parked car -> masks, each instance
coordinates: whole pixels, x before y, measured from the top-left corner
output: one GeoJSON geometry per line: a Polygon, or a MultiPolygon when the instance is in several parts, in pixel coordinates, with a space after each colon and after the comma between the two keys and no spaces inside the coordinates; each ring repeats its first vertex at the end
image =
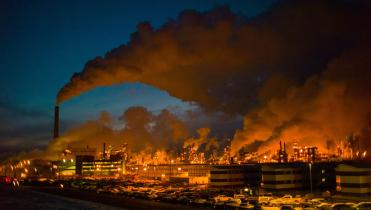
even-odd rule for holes
{"type": "Polygon", "coordinates": [[[361,202],[355,205],[354,206],[355,209],[358,210],[371,210],[371,202],[361,202]]]}
{"type": "Polygon", "coordinates": [[[325,203],[321,203],[317,205],[316,204],[316,208],[319,210],[331,210],[332,209],[331,204],[325,203]]]}
{"type": "Polygon", "coordinates": [[[215,197],[214,196],[214,201],[217,202],[226,202],[232,199],[233,198],[223,195],[219,195],[215,197]]]}
{"type": "Polygon", "coordinates": [[[309,202],[315,205],[317,205],[322,203],[326,200],[323,198],[314,198],[309,201],[309,202]]]}
{"type": "Polygon", "coordinates": [[[244,199],[245,197],[245,195],[243,194],[234,194],[233,198],[240,199],[244,199]]]}
{"type": "Polygon", "coordinates": [[[270,202],[273,198],[272,196],[266,195],[262,195],[264,196],[259,196],[258,199],[259,203],[266,204],[270,202]]]}
{"type": "Polygon", "coordinates": [[[355,208],[354,209],[354,204],[346,203],[336,203],[331,206],[332,210],[354,210],[355,208]]]}

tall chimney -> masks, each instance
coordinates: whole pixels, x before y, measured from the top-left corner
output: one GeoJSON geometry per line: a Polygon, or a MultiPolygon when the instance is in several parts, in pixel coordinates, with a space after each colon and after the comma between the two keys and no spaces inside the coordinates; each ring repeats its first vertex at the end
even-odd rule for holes
{"type": "Polygon", "coordinates": [[[59,106],[57,105],[55,106],[54,119],[54,139],[59,137],[59,106]]]}

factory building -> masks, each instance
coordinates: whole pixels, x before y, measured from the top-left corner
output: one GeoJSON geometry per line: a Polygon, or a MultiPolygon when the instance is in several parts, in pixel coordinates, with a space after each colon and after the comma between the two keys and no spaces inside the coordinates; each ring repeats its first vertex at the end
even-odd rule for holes
{"type": "Polygon", "coordinates": [[[209,187],[213,188],[234,189],[240,189],[248,187],[249,188],[256,189],[260,186],[261,180],[261,169],[259,164],[243,164],[241,165],[215,165],[211,166],[209,185],[209,187]]]}
{"type": "Polygon", "coordinates": [[[315,162],[319,160],[318,148],[314,146],[307,146],[301,147],[296,143],[294,143],[293,148],[293,156],[291,157],[291,161],[294,162],[306,162],[311,163],[315,162]]]}
{"type": "Polygon", "coordinates": [[[314,191],[318,191],[322,192],[327,191],[334,192],[336,187],[336,176],[335,169],[338,165],[340,163],[336,162],[318,162],[311,164],[311,166],[310,171],[307,171],[306,180],[306,189],[310,190],[311,187],[314,191]],[[312,184],[312,187],[309,185],[312,184]]]}
{"type": "Polygon", "coordinates": [[[53,169],[55,172],[57,177],[62,178],[72,178],[76,176],[81,176],[82,174],[82,162],[83,160],[90,161],[94,160],[94,156],[96,155],[96,148],[91,148],[87,146],[83,148],[73,148],[69,147],[63,150],[62,155],[60,160],[56,161],[54,161],[53,165],[53,169]]]}
{"type": "Polygon", "coordinates": [[[76,167],[75,174],[80,177],[83,176],[83,162],[93,162],[94,160],[94,156],[88,155],[79,155],[77,156],[76,157],[76,167]]]}
{"type": "Polygon", "coordinates": [[[336,190],[340,193],[344,195],[367,196],[371,196],[371,168],[370,163],[362,162],[349,162],[340,164],[336,168],[336,190]]]}
{"type": "Polygon", "coordinates": [[[160,179],[172,181],[180,180],[185,181],[189,184],[207,184],[210,174],[210,169],[211,165],[207,164],[161,164],[157,165],[149,165],[143,166],[141,165],[131,166],[127,168],[127,173],[136,175],[143,177],[153,179],[160,179]]]}
{"type": "Polygon", "coordinates": [[[53,168],[55,172],[57,177],[62,178],[89,177],[87,176],[98,177],[106,177],[106,178],[119,176],[125,173],[126,166],[125,165],[127,157],[126,150],[126,144],[121,149],[117,150],[113,150],[110,145],[107,151],[105,142],[103,145],[103,151],[99,153],[97,152],[96,148],[91,148],[87,146],[84,148],[73,148],[69,147],[63,151],[62,156],[62,160],[54,162],[53,168]],[[99,159],[94,159],[98,156],[99,159]]]}
{"type": "Polygon", "coordinates": [[[75,162],[73,158],[69,159],[64,158],[61,160],[57,161],[53,161],[53,168],[55,172],[56,177],[59,178],[65,179],[68,178],[72,178],[75,176],[76,172],[76,166],[75,162]]]}
{"type": "Polygon", "coordinates": [[[265,190],[269,190],[273,191],[280,190],[302,190],[305,186],[305,171],[306,165],[302,163],[274,163],[270,164],[262,164],[262,188],[265,190]]]}
{"type": "Polygon", "coordinates": [[[333,162],[323,162],[311,163],[295,162],[293,163],[274,163],[262,164],[262,189],[269,191],[288,190],[305,190],[311,192],[317,191],[318,192],[331,191],[331,192],[335,191],[336,182],[335,169],[339,163],[333,162]]]}
{"type": "Polygon", "coordinates": [[[189,184],[208,184],[208,186],[212,188],[235,189],[239,189],[247,187],[256,188],[260,185],[261,179],[261,170],[259,164],[225,165],[195,164],[165,164],[161,165],[152,165],[142,166],[140,165],[128,167],[128,173],[151,179],[159,179],[171,181],[187,182],[189,184]]]}
{"type": "Polygon", "coordinates": [[[86,161],[88,162],[83,161],[82,164],[82,172],[81,170],[82,176],[99,177],[118,177],[123,174],[123,170],[121,169],[125,168],[125,165],[123,161],[103,160],[96,160],[92,161],[86,161]]]}

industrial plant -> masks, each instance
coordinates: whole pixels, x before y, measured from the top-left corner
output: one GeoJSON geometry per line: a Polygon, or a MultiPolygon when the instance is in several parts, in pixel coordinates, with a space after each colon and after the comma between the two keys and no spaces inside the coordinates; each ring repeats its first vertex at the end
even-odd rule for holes
{"type": "MultiPolygon", "coordinates": [[[[64,149],[59,155],[57,160],[44,160],[40,159],[26,160],[1,166],[2,175],[17,177],[21,180],[33,181],[43,179],[70,180],[88,179],[105,180],[150,180],[159,181],[165,184],[181,184],[187,186],[202,186],[206,188],[238,191],[248,188],[252,196],[264,192],[302,191],[307,192],[330,192],[345,195],[367,196],[371,191],[371,181],[368,177],[371,172],[371,167],[368,163],[366,150],[361,152],[349,147],[344,147],[343,143],[338,145],[336,153],[330,155],[323,153],[315,146],[301,146],[297,143],[293,144],[291,149],[292,153],[288,152],[289,149],[284,141],[279,141],[278,150],[271,154],[244,153],[238,156],[231,156],[229,143],[224,149],[220,156],[205,157],[205,154],[190,146],[182,149],[178,156],[174,157],[165,153],[157,153],[149,154],[149,159],[134,158],[130,151],[130,145],[124,142],[121,147],[116,148],[105,143],[99,148],[92,148],[88,145],[82,148],[70,147],[64,149]]],[[[55,107],[54,137],[59,138],[59,108],[55,107]]]]}
{"type": "Polygon", "coordinates": [[[0,209],[109,209],[118,208],[139,210],[154,209],[293,210],[371,210],[371,26],[371,0],[301,0],[231,1],[225,0],[151,1],[47,1],[1,0],[0,24],[2,31],[0,38],[2,76],[0,102],[0,209]]]}

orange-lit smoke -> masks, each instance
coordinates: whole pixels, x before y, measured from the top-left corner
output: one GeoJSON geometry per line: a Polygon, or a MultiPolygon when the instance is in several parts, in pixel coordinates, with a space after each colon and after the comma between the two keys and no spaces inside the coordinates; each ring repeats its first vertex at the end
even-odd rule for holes
{"type": "Polygon", "coordinates": [[[371,118],[371,92],[368,85],[368,81],[371,76],[371,46],[369,42],[362,42],[361,46],[350,49],[329,63],[326,71],[321,74],[308,78],[304,85],[291,87],[285,96],[271,99],[263,106],[259,107],[245,116],[243,129],[236,132],[234,140],[232,142],[232,152],[235,153],[245,146],[253,143],[257,140],[264,141],[257,150],[261,153],[268,151],[277,149],[280,140],[284,141],[289,145],[294,142],[298,142],[302,145],[313,145],[319,147],[320,150],[332,153],[336,152],[335,146],[340,140],[344,141],[351,136],[357,136],[361,148],[370,148],[371,118]]]}
{"type": "Polygon", "coordinates": [[[196,151],[200,152],[200,150],[199,150],[202,145],[206,146],[205,147],[204,151],[207,152],[211,150],[213,146],[214,149],[219,149],[219,145],[217,140],[218,139],[209,137],[210,132],[210,128],[199,128],[198,130],[197,128],[198,137],[186,139],[183,144],[183,148],[185,148],[190,147],[196,151]]]}
{"type": "MultiPolygon", "coordinates": [[[[89,61],[81,72],[74,75],[58,94],[57,104],[97,87],[132,82],[142,82],[167,91],[171,95],[186,101],[194,102],[208,112],[219,111],[224,113],[245,115],[244,128],[236,132],[232,145],[232,153],[252,143],[263,141],[257,151],[264,152],[281,140],[288,142],[299,141],[302,145],[315,144],[322,149],[330,150],[329,143],[344,138],[349,135],[357,135],[364,146],[369,148],[370,126],[370,90],[368,86],[370,75],[370,52],[371,46],[369,42],[371,35],[369,24],[371,16],[369,1],[287,1],[276,5],[265,13],[253,19],[248,19],[234,14],[226,7],[220,7],[206,12],[184,11],[174,20],[169,21],[156,30],[148,23],[140,23],[128,43],[110,51],[105,56],[89,61]]],[[[165,112],[162,117],[167,118],[171,124],[156,124],[159,129],[150,130],[144,125],[154,117],[143,109],[133,109],[134,117],[127,113],[124,119],[133,119],[132,124],[127,123],[127,128],[111,138],[132,139],[139,139],[132,142],[134,149],[138,149],[147,144],[162,148],[176,143],[185,138],[187,131],[169,115],[165,112]],[[144,121],[135,121],[135,115],[140,115],[144,121]],[[167,131],[166,135],[158,132],[167,131]]]]}

